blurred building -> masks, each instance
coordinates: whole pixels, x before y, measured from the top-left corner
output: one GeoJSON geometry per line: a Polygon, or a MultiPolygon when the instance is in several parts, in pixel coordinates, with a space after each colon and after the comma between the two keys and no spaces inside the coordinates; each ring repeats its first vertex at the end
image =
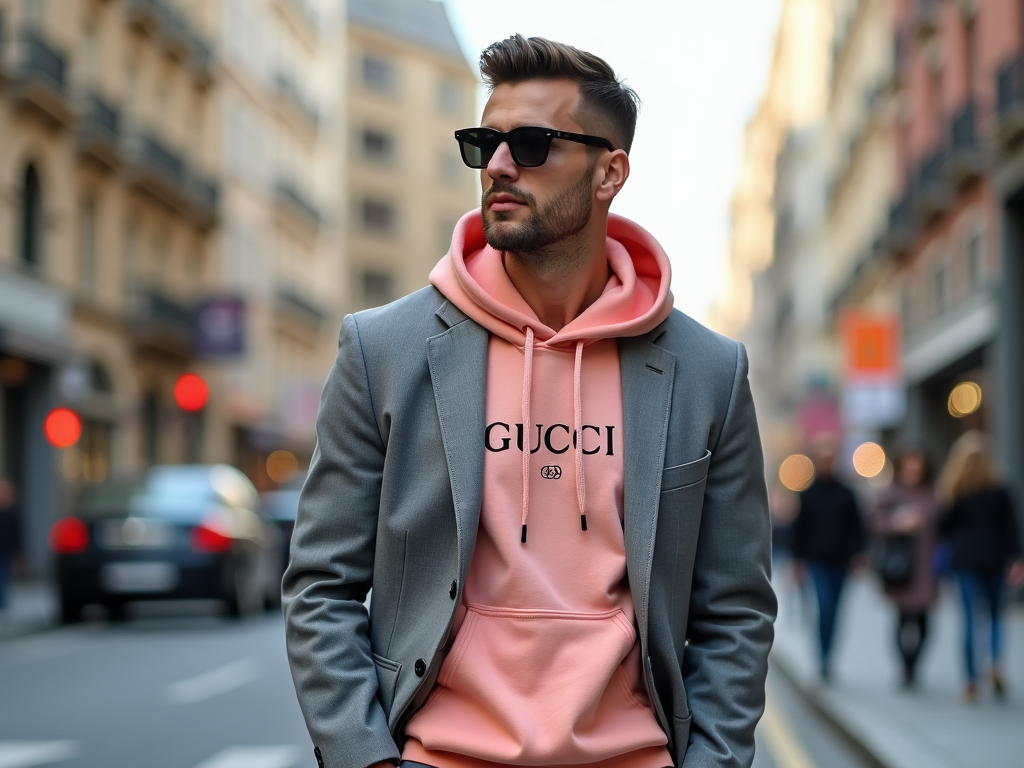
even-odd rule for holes
{"type": "MultiPolygon", "coordinates": [[[[901,107],[895,138],[895,164],[899,189],[886,236],[894,262],[903,330],[903,366],[910,407],[900,434],[923,441],[942,458],[953,439],[968,427],[1002,430],[1003,414],[1020,408],[1021,378],[997,380],[1001,355],[1020,365],[1020,325],[1000,328],[1000,288],[1003,278],[999,199],[990,177],[989,150],[999,116],[997,92],[999,70],[1019,50],[1022,25],[1020,4],[1014,0],[948,1],[896,0],[894,22],[901,107]],[[953,397],[954,390],[963,383],[967,399],[953,397]]],[[[1018,475],[1024,467],[1011,468],[1018,475]]]]}
{"type": "Polygon", "coordinates": [[[269,482],[265,460],[271,451],[282,449],[297,455],[300,465],[309,458],[315,441],[314,424],[320,389],[334,357],[341,319],[348,308],[342,232],[345,131],[343,97],[337,86],[345,81],[344,4],[328,0],[220,0],[222,69],[218,103],[224,171],[222,217],[216,268],[217,292],[202,308],[198,324],[211,335],[198,351],[209,361],[205,368],[221,396],[219,443],[210,450],[240,467],[262,488],[269,482]]]}
{"type": "Polygon", "coordinates": [[[345,82],[350,160],[347,166],[347,210],[346,247],[350,264],[351,303],[358,309],[385,303],[425,286],[429,271],[449,248],[453,228],[460,217],[479,204],[478,175],[463,165],[452,131],[477,124],[475,76],[456,40],[442,3],[431,0],[348,0],[348,78],[345,82]]]}
{"type": "Polygon", "coordinates": [[[219,220],[217,76],[210,45],[216,7],[204,2],[69,2],[53,0],[0,0],[0,186],[0,385],[0,471],[14,480],[25,517],[26,550],[33,569],[46,568],[46,532],[64,500],[62,488],[134,471],[149,462],[197,459],[203,455],[204,422],[175,408],[171,390],[178,375],[193,366],[191,308],[195,297],[207,291],[214,277],[213,249],[219,220]],[[84,422],[80,441],[57,454],[44,440],[44,417],[57,404],[72,405],[84,422]]]}
{"type": "Polygon", "coordinates": [[[716,330],[744,340],[749,347],[750,377],[771,473],[794,440],[792,425],[801,392],[818,380],[821,354],[817,340],[805,349],[792,346],[821,336],[820,241],[823,187],[820,128],[826,107],[828,63],[832,18],[828,0],[784,0],[765,92],[746,130],[741,169],[732,200],[729,263],[725,290],[711,311],[711,324],[716,330]],[[785,248],[785,257],[780,260],[777,248],[785,248]]]}

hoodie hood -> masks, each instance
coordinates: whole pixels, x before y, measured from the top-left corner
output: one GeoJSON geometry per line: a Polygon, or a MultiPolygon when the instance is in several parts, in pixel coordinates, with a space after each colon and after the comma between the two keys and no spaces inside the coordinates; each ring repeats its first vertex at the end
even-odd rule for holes
{"type": "Polygon", "coordinates": [[[461,310],[492,333],[518,346],[526,345],[528,328],[538,347],[572,347],[575,342],[642,335],[659,325],[671,313],[670,265],[664,250],[647,231],[624,217],[609,213],[606,248],[611,275],[601,296],[579,316],[557,332],[542,323],[518,292],[505,272],[501,253],[486,243],[480,210],[474,210],[461,218],[455,229],[450,250],[430,273],[430,282],[461,310]]]}

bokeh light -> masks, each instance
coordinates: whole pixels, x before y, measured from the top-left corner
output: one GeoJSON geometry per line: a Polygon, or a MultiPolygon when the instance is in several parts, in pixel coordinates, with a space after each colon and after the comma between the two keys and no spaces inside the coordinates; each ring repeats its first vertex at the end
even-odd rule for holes
{"type": "Polygon", "coordinates": [[[179,407],[183,410],[193,412],[201,410],[207,403],[209,392],[206,382],[199,376],[193,373],[184,373],[177,381],[174,388],[174,398],[179,407]]]}
{"type": "Polygon", "coordinates": [[[288,451],[284,450],[276,450],[269,455],[266,462],[266,468],[268,476],[276,483],[286,483],[294,477],[298,469],[298,463],[295,455],[288,451]]]}
{"type": "Polygon", "coordinates": [[[861,476],[867,478],[873,478],[881,473],[886,463],[885,453],[881,446],[876,443],[868,441],[863,443],[856,448],[853,454],[852,461],[854,469],[861,476]]]}
{"type": "Polygon", "coordinates": [[[982,390],[978,384],[971,381],[958,383],[950,393],[948,400],[948,411],[952,417],[961,418],[977,411],[981,404],[982,398],[982,390]]]}
{"type": "Polygon", "coordinates": [[[80,417],[69,408],[59,407],[50,411],[44,422],[44,432],[48,442],[56,448],[66,448],[75,444],[81,436],[82,427],[80,417]]]}
{"type": "Polygon", "coordinates": [[[784,487],[791,491],[797,492],[805,490],[813,482],[815,474],[814,465],[810,458],[802,454],[794,454],[787,457],[782,463],[779,470],[779,478],[784,487]]]}

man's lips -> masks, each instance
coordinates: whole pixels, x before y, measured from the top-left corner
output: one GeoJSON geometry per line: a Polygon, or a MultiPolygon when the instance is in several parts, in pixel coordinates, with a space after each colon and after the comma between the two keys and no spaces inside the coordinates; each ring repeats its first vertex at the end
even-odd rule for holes
{"type": "Polygon", "coordinates": [[[506,211],[513,210],[518,207],[525,205],[526,203],[513,196],[504,193],[500,193],[491,196],[488,200],[488,206],[491,210],[500,211],[506,211]]]}

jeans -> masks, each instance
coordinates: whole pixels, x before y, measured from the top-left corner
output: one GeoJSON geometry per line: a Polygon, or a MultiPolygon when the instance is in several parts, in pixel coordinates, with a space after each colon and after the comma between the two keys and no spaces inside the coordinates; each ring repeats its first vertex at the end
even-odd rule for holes
{"type": "Polygon", "coordinates": [[[819,647],[822,673],[827,673],[831,660],[835,628],[840,600],[848,568],[844,565],[835,565],[817,562],[809,562],[807,567],[810,573],[818,603],[819,647]]]}
{"type": "Polygon", "coordinates": [[[968,681],[974,684],[978,679],[978,661],[975,644],[975,631],[982,626],[983,621],[981,616],[982,603],[988,616],[990,638],[991,665],[998,668],[1001,652],[1001,616],[1004,581],[1002,570],[994,571],[959,571],[956,575],[960,587],[964,619],[964,653],[965,669],[968,681]]]}

